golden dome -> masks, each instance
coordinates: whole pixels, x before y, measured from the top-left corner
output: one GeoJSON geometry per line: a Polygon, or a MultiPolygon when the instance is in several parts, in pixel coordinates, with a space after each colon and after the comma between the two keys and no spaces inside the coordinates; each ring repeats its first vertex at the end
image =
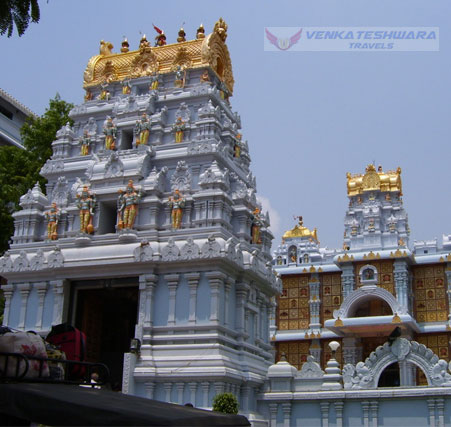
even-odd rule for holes
{"type": "Polygon", "coordinates": [[[351,175],[348,171],[347,175],[347,190],[348,196],[355,196],[367,191],[398,192],[402,195],[401,169],[399,166],[396,171],[391,171],[383,172],[380,165],[376,171],[375,165],[371,164],[366,167],[365,174],[361,174],[351,175]]]}
{"type": "MultiPolygon", "coordinates": [[[[201,31],[205,31],[203,27],[199,27],[196,40],[181,40],[177,43],[154,47],[149,46],[132,51],[112,52],[113,47],[111,43],[102,41],[100,54],[95,56],[90,59],[84,73],[84,88],[89,89],[99,85],[106,81],[111,82],[137,78],[149,75],[153,73],[172,73],[179,66],[183,69],[190,68],[190,69],[210,67],[224,83],[231,94],[233,93],[234,80],[229,52],[225,42],[227,35],[227,25],[221,18],[215,25],[212,33],[207,36],[201,31]]],[[[179,35],[184,32],[181,28],[179,35]]]]}
{"type": "Polygon", "coordinates": [[[293,229],[292,229],[285,232],[283,236],[283,239],[294,238],[308,238],[313,240],[319,243],[317,236],[317,228],[316,228],[312,231],[307,228],[303,226],[303,220],[301,215],[299,218],[298,216],[299,222],[293,229]]]}

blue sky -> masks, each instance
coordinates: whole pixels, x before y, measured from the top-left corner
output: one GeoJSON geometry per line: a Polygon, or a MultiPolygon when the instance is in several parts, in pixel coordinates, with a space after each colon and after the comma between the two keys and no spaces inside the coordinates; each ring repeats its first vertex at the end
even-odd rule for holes
{"type": "Polygon", "coordinates": [[[175,42],[179,28],[183,22],[188,39],[194,38],[196,29],[201,22],[209,34],[220,15],[228,24],[228,43],[236,82],[231,107],[241,115],[244,139],[248,139],[252,160],[251,167],[257,178],[258,193],[270,202],[276,246],[282,233],[294,225],[293,215],[303,215],[306,227],[318,227],[318,236],[322,244],[333,248],[342,246],[343,221],[347,205],[345,172],[363,172],[367,164],[373,162],[387,170],[401,165],[404,191],[404,205],[408,212],[412,239],[431,239],[451,232],[451,200],[449,196],[451,145],[449,141],[451,130],[450,110],[451,68],[450,28],[451,4],[448,0],[423,1],[413,0],[346,0],[276,1],[258,0],[236,1],[182,1],[50,0],[40,1],[41,21],[31,25],[23,37],[0,38],[2,65],[0,69],[0,87],[37,113],[42,114],[50,99],[58,91],[63,99],[78,104],[83,100],[83,72],[90,57],[97,54],[100,39],[111,41],[118,52],[124,34],[129,39],[131,49],[137,48],[141,31],[154,39],[153,23],[164,29],[169,42],[175,42]],[[264,52],[263,47],[263,27],[306,26],[415,26],[440,27],[440,52],[264,52]]]}

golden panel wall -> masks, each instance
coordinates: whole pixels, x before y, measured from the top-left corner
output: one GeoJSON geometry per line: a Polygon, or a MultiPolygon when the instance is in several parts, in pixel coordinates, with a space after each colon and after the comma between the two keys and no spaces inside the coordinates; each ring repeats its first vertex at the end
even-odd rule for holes
{"type": "Polygon", "coordinates": [[[440,264],[432,264],[434,265],[418,266],[414,267],[413,272],[413,288],[415,303],[415,316],[417,321],[421,323],[426,322],[440,322],[447,321],[448,315],[448,304],[445,285],[446,283],[444,266],[440,264]]]}
{"type": "Polygon", "coordinates": [[[388,291],[393,295],[395,295],[394,277],[393,270],[393,260],[370,260],[354,263],[355,267],[356,287],[361,287],[359,272],[361,268],[365,265],[372,265],[377,269],[378,273],[378,286],[388,291]]]}
{"type": "MultiPolygon", "coordinates": [[[[417,335],[415,338],[416,341],[424,345],[429,348],[441,359],[443,359],[449,362],[450,358],[450,345],[449,341],[451,337],[451,334],[447,333],[443,333],[439,334],[427,334],[417,335]]],[[[427,381],[425,376],[421,369],[417,369],[417,385],[427,385],[427,381]]]]}
{"type": "Polygon", "coordinates": [[[303,341],[294,341],[280,342],[276,344],[276,362],[279,361],[283,353],[284,353],[288,362],[299,370],[301,369],[303,363],[307,361],[307,357],[310,353],[309,351],[311,343],[310,339],[303,341]]]}
{"type": "Polygon", "coordinates": [[[283,287],[281,295],[278,297],[277,318],[277,325],[279,330],[300,329],[308,329],[310,321],[309,298],[309,287],[308,283],[309,279],[309,275],[302,275],[300,276],[286,276],[282,278],[283,287]]]}
{"type": "Polygon", "coordinates": [[[320,276],[321,286],[320,294],[321,304],[321,322],[323,325],[326,320],[333,318],[333,311],[339,308],[342,302],[341,279],[341,273],[334,273],[332,274],[323,274],[320,276]]]}

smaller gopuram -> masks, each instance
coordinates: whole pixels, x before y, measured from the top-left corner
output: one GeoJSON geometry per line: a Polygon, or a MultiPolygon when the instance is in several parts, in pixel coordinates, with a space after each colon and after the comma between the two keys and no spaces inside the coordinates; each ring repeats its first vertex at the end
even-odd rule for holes
{"type": "Polygon", "coordinates": [[[2,288],[6,299],[5,324],[18,329],[31,329],[45,335],[53,324],[70,322],[87,334],[89,360],[104,362],[111,368],[113,381],[125,392],[156,399],[209,408],[214,395],[224,391],[234,392],[239,399],[242,413],[256,419],[256,394],[263,384],[273,357],[269,337],[269,319],[274,313],[279,283],[272,270],[270,249],[273,237],[269,229],[269,217],[256,199],[256,180],[250,169],[249,147],[241,129],[241,120],[230,104],[234,88],[232,65],[226,42],[228,25],[220,18],[209,35],[200,25],[193,40],[186,40],[184,30],[180,29],[176,43],[170,43],[163,30],[157,35],[155,46],[144,34],[133,50],[125,38],[118,52],[109,41],[100,41],[100,53],[90,59],[84,73],[85,101],[70,112],[74,125],[65,125],[57,134],[53,145],[53,154],[41,171],[48,181],[45,192],[37,185],[21,198],[22,210],[15,213],[15,231],[11,248],[0,260],[0,272],[9,282],[2,288]]]}

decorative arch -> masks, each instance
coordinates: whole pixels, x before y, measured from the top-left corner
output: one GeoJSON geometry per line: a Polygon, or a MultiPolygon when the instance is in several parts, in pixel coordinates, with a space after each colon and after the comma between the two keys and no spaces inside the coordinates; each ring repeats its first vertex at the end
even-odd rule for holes
{"type": "Polygon", "coordinates": [[[377,286],[362,286],[362,287],[352,292],[346,297],[338,310],[335,310],[333,315],[335,319],[343,319],[348,318],[350,313],[353,313],[354,310],[359,303],[366,301],[372,298],[379,298],[386,302],[390,307],[394,315],[395,314],[406,314],[405,310],[391,293],[384,289],[377,286]]]}
{"type": "Polygon", "coordinates": [[[364,362],[360,362],[355,366],[351,364],[345,365],[343,369],[343,380],[345,389],[366,389],[377,388],[380,376],[385,369],[391,364],[402,361],[406,361],[412,363],[421,369],[424,373],[428,382],[428,386],[451,386],[451,374],[448,372],[451,368],[446,361],[438,358],[431,349],[415,341],[410,341],[404,338],[399,338],[390,345],[388,341],[382,346],[377,347],[364,362]]]}

